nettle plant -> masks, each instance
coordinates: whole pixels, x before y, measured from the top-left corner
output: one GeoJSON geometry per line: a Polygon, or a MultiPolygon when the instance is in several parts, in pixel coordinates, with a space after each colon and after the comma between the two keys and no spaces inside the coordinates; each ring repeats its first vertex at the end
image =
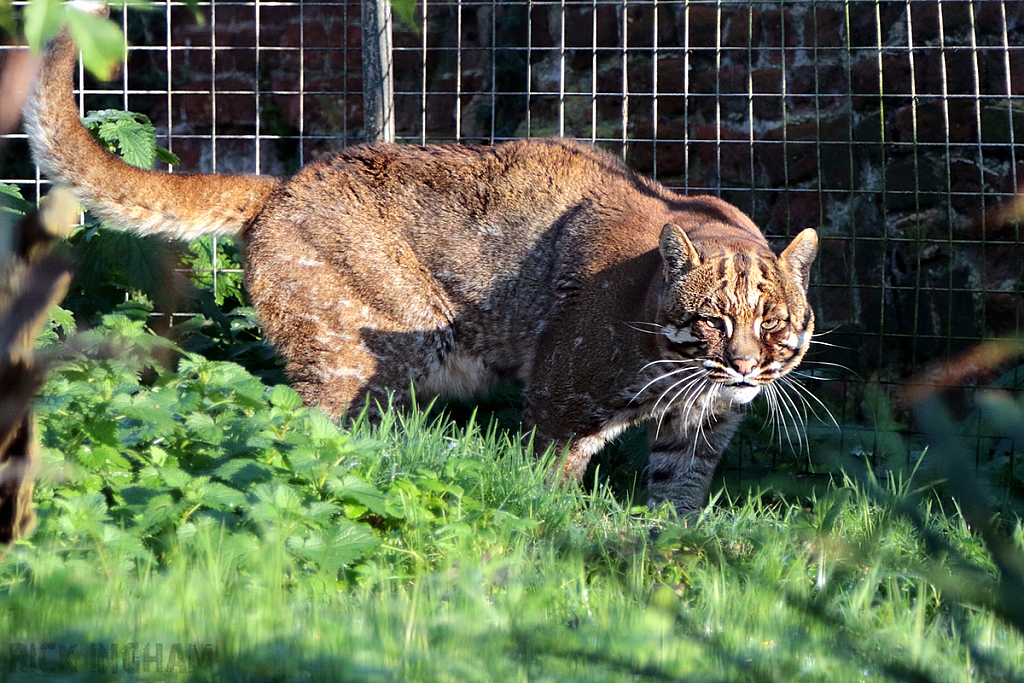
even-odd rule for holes
{"type": "MultiPolygon", "coordinates": [[[[202,527],[219,526],[230,532],[230,543],[256,554],[261,536],[279,539],[295,561],[334,574],[378,548],[382,531],[410,516],[428,519],[414,513],[417,505],[429,510],[456,491],[432,474],[421,496],[416,475],[395,484],[401,473],[372,478],[381,443],[344,432],[322,414],[302,407],[298,393],[285,385],[269,386],[239,363],[215,359],[219,351],[242,358],[256,371],[272,377],[276,367],[271,350],[258,341],[255,318],[245,303],[239,274],[221,274],[212,288],[213,245],[207,240],[176,253],[149,240],[110,230],[90,216],[68,242],[80,268],[71,297],[54,312],[40,339],[40,355],[50,363],[50,378],[37,402],[44,466],[36,496],[40,522],[33,543],[48,538],[69,551],[97,555],[102,564],[157,559],[202,527]],[[200,310],[159,336],[150,328],[166,319],[153,313],[165,273],[191,267],[181,289],[190,288],[200,310]],[[78,330],[83,319],[90,329],[78,330]]],[[[149,167],[156,159],[176,164],[174,156],[156,146],[155,130],[146,116],[109,110],[90,114],[83,120],[97,137],[131,163],[149,167]]],[[[17,215],[31,208],[14,186],[0,187],[5,211],[17,215]]],[[[218,259],[237,259],[237,249],[220,241],[218,259]]]]}

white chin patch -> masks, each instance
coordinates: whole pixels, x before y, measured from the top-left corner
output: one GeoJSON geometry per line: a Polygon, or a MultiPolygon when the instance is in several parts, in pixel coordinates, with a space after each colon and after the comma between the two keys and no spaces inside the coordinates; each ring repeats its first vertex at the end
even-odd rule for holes
{"type": "Polygon", "coordinates": [[[746,404],[752,401],[760,392],[760,386],[738,385],[727,385],[720,388],[720,396],[734,404],[746,404]]]}

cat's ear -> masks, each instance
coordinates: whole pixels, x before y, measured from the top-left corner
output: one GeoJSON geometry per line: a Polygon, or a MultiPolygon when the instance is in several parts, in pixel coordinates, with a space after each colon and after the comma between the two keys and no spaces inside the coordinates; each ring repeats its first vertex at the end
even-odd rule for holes
{"type": "Polygon", "coordinates": [[[701,263],[700,257],[692,243],[680,227],[672,223],[666,223],[663,228],[660,235],[659,250],[664,263],[664,272],[666,281],[670,283],[676,281],[687,272],[701,263]]]}
{"type": "Polygon", "coordinates": [[[805,290],[808,286],[811,266],[816,257],[818,250],[818,238],[815,230],[808,228],[799,233],[780,255],[780,259],[784,265],[794,275],[805,290]]]}

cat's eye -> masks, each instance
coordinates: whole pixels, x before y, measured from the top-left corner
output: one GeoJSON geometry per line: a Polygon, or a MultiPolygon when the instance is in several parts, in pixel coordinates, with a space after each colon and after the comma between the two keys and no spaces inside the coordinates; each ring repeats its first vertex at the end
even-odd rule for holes
{"type": "Polygon", "coordinates": [[[709,317],[703,317],[699,319],[699,323],[707,328],[716,329],[720,330],[724,328],[724,322],[721,318],[709,317]]]}
{"type": "Polygon", "coordinates": [[[761,329],[767,331],[775,330],[780,326],[781,322],[778,318],[768,318],[761,321],[761,329]]]}

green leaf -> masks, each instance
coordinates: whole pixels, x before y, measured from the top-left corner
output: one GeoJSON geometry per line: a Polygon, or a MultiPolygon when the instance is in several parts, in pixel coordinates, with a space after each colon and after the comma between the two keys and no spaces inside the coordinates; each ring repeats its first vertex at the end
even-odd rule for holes
{"type": "Polygon", "coordinates": [[[117,450],[110,446],[101,444],[92,446],[84,445],[74,453],[75,458],[82,466],[91,470],[98,470],[106,467],[109,461],[114,461],[116,465],[126,467],[130,465],[124,458],[119,455],[117,450]]]}
{"type": "MultiPolygon", "coordinates": [[[[108,283],[112,282],[129,291],[142,293],[149,297],[163,310],[174,310],[187,279],[175,272],[176,259],[182,247],[152,236],[142,236],[112,229],[95,230],[80,248],[80,258],[84,267],[79,279],[85,278],[108,283]]],[[[149,317],[146,311],[142,317],[149,317]]]]}
{"type": "Polygon", "coordinates": [[[105,497],[99,493],[88,493],[54,500],[56,504],[66,512],[66,522],[69,528],[77,531],[92,530],[96,529],[109,520],[109,513],[105,497]]]}
{"type": "Polygon", "coordinates": [[[309,415],[309,432],[314,441],[325,441],[340,436],[341,433],[336,424],[326,415],[318,411],[312,411],[309,415]]]}
{"type": "Polygon", "coordinates": [[[324,571],[335,575],[343,566],[348,565],[362,558],[381,544],[367,526],[340,518],[333,529],[322,531],[311,531],[302,537],[289,537],[286,542],[287,549],[301,559],[315,563],[324,571]]]}
{"type": "Polygon", "coordinates": [[[192,13],[197,25],[202,26],[206,26],[205,17],[199,7],[199,0],[186,0],[186,6],[192,13]]]}
{"type": "Polygon", "coordinates": [[[159,472],[161,477],[168,487],[175,489],[182,489],[189,485],[193,478],[188,473],[181,469],[176,467],[160,467],[159,472]]]}
{"type": "Polygon", "coordinates": [[[66,16],[68,27],[81,53],[84,66],[92,73],[103,80],[109,80],[115,75],[118,67],[125,55],[125,40],[120,28],[112,21],[68,6],[66,16]]]}
{"type": "Polygon", "coordinates": [[[13,11],[12,0],[2,0],[0,3],[0,28],[10,36],[18,35],[18,25],[13,11]]]}
{"type": "Polygon", "coordinates": [[[117,422],[110,418],[101,418],[83,423],[82,427],[85,432],[95,444],[104,444],[113,445],[118,444],[118,438],[119,432],[117,422]]]}
{"type": "Polygon", "coordinates": [[[148,117],[142,114],[114,109],[91,111],[82,120],[83,124],[101,141],[106,143],[111,151],[118,151],[126,162],[134,166],[145,169],[151,168],[157,156],[156,136],[155,129],[148,117]]]}
{"type": "Polygon", "coordinates": [[[130,486],[122,488],[120,493],[127,505],[131,507],[144,508],[150,501],[158,496],[166,494],[165,490],[144,486],[130,486]]]}
{"type": "Polygon", "coordinates": [[[70,336],[74,334],[78,328],[72,312],[62,308],[56,305],[51,311],[50,319],[55,326],[60,329],[63,335],[70,336]]]}
{"type": "Polygon", "coordinates": [[[244,494],[239,491],[218,482],[208,482],[202,488],[202,501],[204,505],[216,510],[232,510],[243,507],[246,503],[246,498],[244,494]]]}
{"type": "Polygon", "coordinates": [[[116,395],[111,402],[111,408],[119,411],[127,418],[137,420],[150,430],[151,436],[172,434],[180,425],[176,416],[169,408],[172,398],[156,392],[151,393],[147,392],[135,397],[123,394],[116,395]]]}
{"type": "Polygon", "coordinates": [[[302,520],[305,516],[306,511],[303,506],[301,497],[294,487],[279,482],[256,485],[252,492],[257,502],[251,505],[246,511],[247,516],[257,522],[284,523],[302,520]]]}
{"type": "Polygon", "coordinates": [[[352,500],[359,503],[378,515],[382,516],[386,514],[385,496],[382,492],[370,483],[356,476],[350,474],[341,479],[334,478],[328,481],[327,486],[339,501],[352,500]]]}
{"type": "Polygon", "coordinates": [[[168,453],[162,448],[156,445],[150,446],[150,457],[154,465],[158,467],[163,466],[167,461],[169,457],[168,453]]]}
{"type": "Polygon", "coordinates": [[[332,464],[321,459],[320,455],[322,450],[308,445],[296,447],[287,452],[287,459],[293,469],[297,474],[306,476],[312,479],[320,479],[332,464]]]}
{"type": "Polygon", "coordinates": [[[163,147],[155,146],[154,151],[157,159],[162,162],[171,165],[180,165],[180,158],[176,155],[163,147]]]}
{"type": "Polygon", "coordinates": [[[20,216],[25,215],[35,207],[23,198],[20,188],[16,185],[0,183],[0,210],[20,216]]]}
{"type": "Polygon", "coordinates": [[[238,458],[230,460],[218,468],[215,473],[217,477],[230,483],[234,486],[241,489],[247,489],[253,484],[267,482],[273,478],[274,470],[266,464],[251,460],[238,458]]]}
{"type": "Polygon", "coordinates": [[[270,401],[272,405],[287,410],[293,410],[299,408],[302,404],[302,399],[298,392],[286,385],[278,385],[273,388],[270,397],[270,401]]]}
{"type": "Polygon", "coordinates": [[[392,9],[406,27],[419,34],[419,26],[415,21],[415,16],[416,0],[391,0],[392,9]]]}
{"type": "Polygon", "coordinates": [[[173,497],[169,494],[161,494],[150,499],[137,521],[139,532],[145,532],[160,528],[180,514],[184,508],[184,504],[175,502],[173,497]]]}
{"type": "Polygon", "coordinates": [[[121,119],[103,124],[99,131],[99,135],[104,141],[116,143],[120,150],[124,161],[134,166],[145,169],[150,169],[155,159],[155,132],[152,127],[144,124],[135,119],[121,119]]]}
{"type": "Polygon", "coordinates": [[[217,426],[212,417],[204,413],[192,413],[186,419],[185,424],[188,429],[201,439],[213,444],[218,444],[223,440],[224,436],[223,430],[217,426]]]}
{"type": "Polygon", "coordinates": [[[31,49],[36,52],[41,51],[49,40],[59,32],[62,24],[62,3],[58,0],[33,0],[24,8],[24,35],[31,49]]]}

